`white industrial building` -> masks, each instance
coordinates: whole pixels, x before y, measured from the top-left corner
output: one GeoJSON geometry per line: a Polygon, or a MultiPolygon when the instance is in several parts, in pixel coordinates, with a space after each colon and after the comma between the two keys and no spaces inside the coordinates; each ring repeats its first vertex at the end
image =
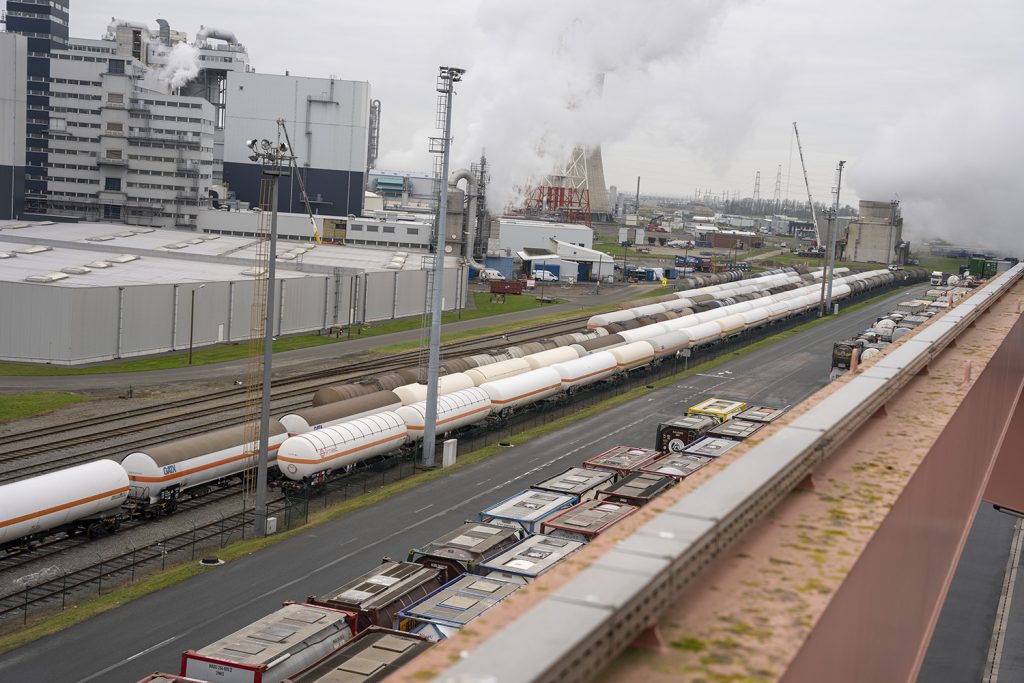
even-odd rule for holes
{"type": "MultiPolygon", "coordinates": [[[[102,223],[30,223],[0,220],[0,306],[4,322],[0,327],[0,360],[75,364],[187,348],[191,332],[196,346],[249,339],[256,242],[251,238],[102,223]],[[195,324],[190,326],[193,291],[195,295],[195,324]]],[[[339,326],[422,314],[426,303],[427,274],[423,255],[399,251],[316,244],[284,239],[279,242],[276,278],[275,335],[317,331],[339,326]]],[[[457,257],[446,259],[444,299],[449,310],[466,304],[465,271],[457,257]]]]}
{"type": "Polygon", "coordinates": [[[548,249],[552,239],[590,249],[593,244],[593,230],[585,225],[549,222],[507,217],[501,217],[492,223],[491,234],[488,244],[488,255],[507,256],[526,248],[548,249]]]}
{"type": "Polygon", "coordinates": [[[10,219],[22,214],[25,189],[26,141],[26,111],[27,99],[25,73],[27,61],[27,38],[13,33],[0,33],[0,133],[0,219],[10,219]]]}

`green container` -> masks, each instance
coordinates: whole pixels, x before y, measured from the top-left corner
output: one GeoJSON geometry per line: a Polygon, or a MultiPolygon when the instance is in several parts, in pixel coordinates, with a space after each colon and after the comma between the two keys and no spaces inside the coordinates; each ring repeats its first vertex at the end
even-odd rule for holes
{"type": "Polygon", "coordinates": [[[985,259],[977,258],[971,258],[969,261],[969,271],[971,275],[977,278],[984,278],[985,263],[985,259]]]}
{"type": "Polygon", "coordinates": [[[993,260],[989,260],[984,262],[983,278],[988,279],[986,278],[995,277],[997,273],[997,261],[993,260]]]}

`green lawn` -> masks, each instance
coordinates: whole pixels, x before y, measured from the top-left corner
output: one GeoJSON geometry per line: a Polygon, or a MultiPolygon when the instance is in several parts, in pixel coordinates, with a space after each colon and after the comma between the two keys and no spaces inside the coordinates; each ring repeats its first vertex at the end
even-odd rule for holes
{"type": "Polygon", "coordinates": [[[959,266],[967,264],[968,259],[954,258],[926,255],[916,256],[920,262],[918,267],[924,268],[930,271],[940,271],[955,274],[959,273],[959,266]]]}
{"type": "MultiPolygon", "coordinates": [[[[15,363],[0,363],[0,375],[11,376],[85,375],[90,374],[125,373],[188,367],[188,351],[177,351],[158,355],[108,362],[87,367],[76,367],[15,363]]],[[[458,312],[446,312],[443,319],[444,323],[481,318],[494,315],[538,308],[548,305],[538,302],[534,295],[506,296],[505,304],[491,302],[491,295],[485,292],[473,292],[475,308],[462,310],[460,319],[458,312]]],[[[221,345],[194,350],[192,365],[203,365],[241,359],[249,356],[249,343],[238,343],[221,345]]],[[[349,337],[343,336],[339,339],[325,335],[298,335],[277,339],[273,344],[274,353],[346,341],[349,337]]],[[[355,331],[351,334],[353,339],[415,329],[421,326],[423,319],[419,316],[364,326],[357,335],[355,331]]],[[[558,290],[557,286],[545,288],[545,295],[555,296],[558,290]]]]}
{"type": "Polygon", "coordinates": [[[63,406],[88,400],[87,397],[72,393],[62,392],[28,392],[18,394],[0,395],[0,422],[11,421],[48,412],[63,406]]]}

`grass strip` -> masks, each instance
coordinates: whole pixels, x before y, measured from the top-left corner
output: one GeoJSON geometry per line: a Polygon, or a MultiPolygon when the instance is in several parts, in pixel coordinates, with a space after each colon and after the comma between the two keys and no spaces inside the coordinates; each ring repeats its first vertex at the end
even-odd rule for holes
{"type": "Polygon", "coordinates": [[[73,393],[65,392],[26,392],[8,395],[0,395],[0,422],[16,420],[49,412],[66,405],[87,401],[88,397],[73,393]]]}
{"type": "MultiPolygon", "coordinates": [[[[189,562],[150,575],[114,593],[89,599],[70,609],[43,619],[14,633],[0,637],[0,654],[65,629],[116,607],[207,571],[215,571],[217,567],[202,567],[196,562],[189,562]]],[[[344,515],[372,505],[459,468],[470,466],[507,449],[496,443],[459,456],[456,465],[449,468],[423,471],[311,515],[306,524],[268,537],[235,542],[218,551],[218,557],[226,562],[245,556],[344,515]]],[[[788,338],[838,316],[812,320],[696,365],[673,375],[649,383],[652,389],[645,385],[611,397],[585,409],[523,432],[510,439],[511,443],[522,444],[591,416],[670,385],[695,374],[706,371],[746,354],[788,338]]],[[[896,290],[889,290],[841,310],[839,316],[849,314],[896,292],[918,283],[896,290]]]]}

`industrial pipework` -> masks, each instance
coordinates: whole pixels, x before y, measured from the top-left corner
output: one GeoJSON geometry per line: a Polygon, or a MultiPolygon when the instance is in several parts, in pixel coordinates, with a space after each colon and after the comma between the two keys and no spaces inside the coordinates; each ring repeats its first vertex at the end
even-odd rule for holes
{"type": "Polygon", "coordinates": [[[210,38],[222,40],[232,45],[238,45],[239,43],[234,33],[230,31],[209,27],[201,27],[196,36],[196,44],[200,46],[205,46],[210,38]]]}
{"type": "Polygon", "coordinates": [[[478,191],[476,177],[468,169],[460,169],[453,172],[450,177],[449,184],[449,189],[457,189],[458,182],[463,179],[467,180],[469,201],[467,210],[468,214],[466,221],[466,242],[464,258],[469,266],[477,270],[484,270],[487,266],[476,261],[473,252],[473,247],[475,243],[476,223],[476,206],[478,191]]]}

